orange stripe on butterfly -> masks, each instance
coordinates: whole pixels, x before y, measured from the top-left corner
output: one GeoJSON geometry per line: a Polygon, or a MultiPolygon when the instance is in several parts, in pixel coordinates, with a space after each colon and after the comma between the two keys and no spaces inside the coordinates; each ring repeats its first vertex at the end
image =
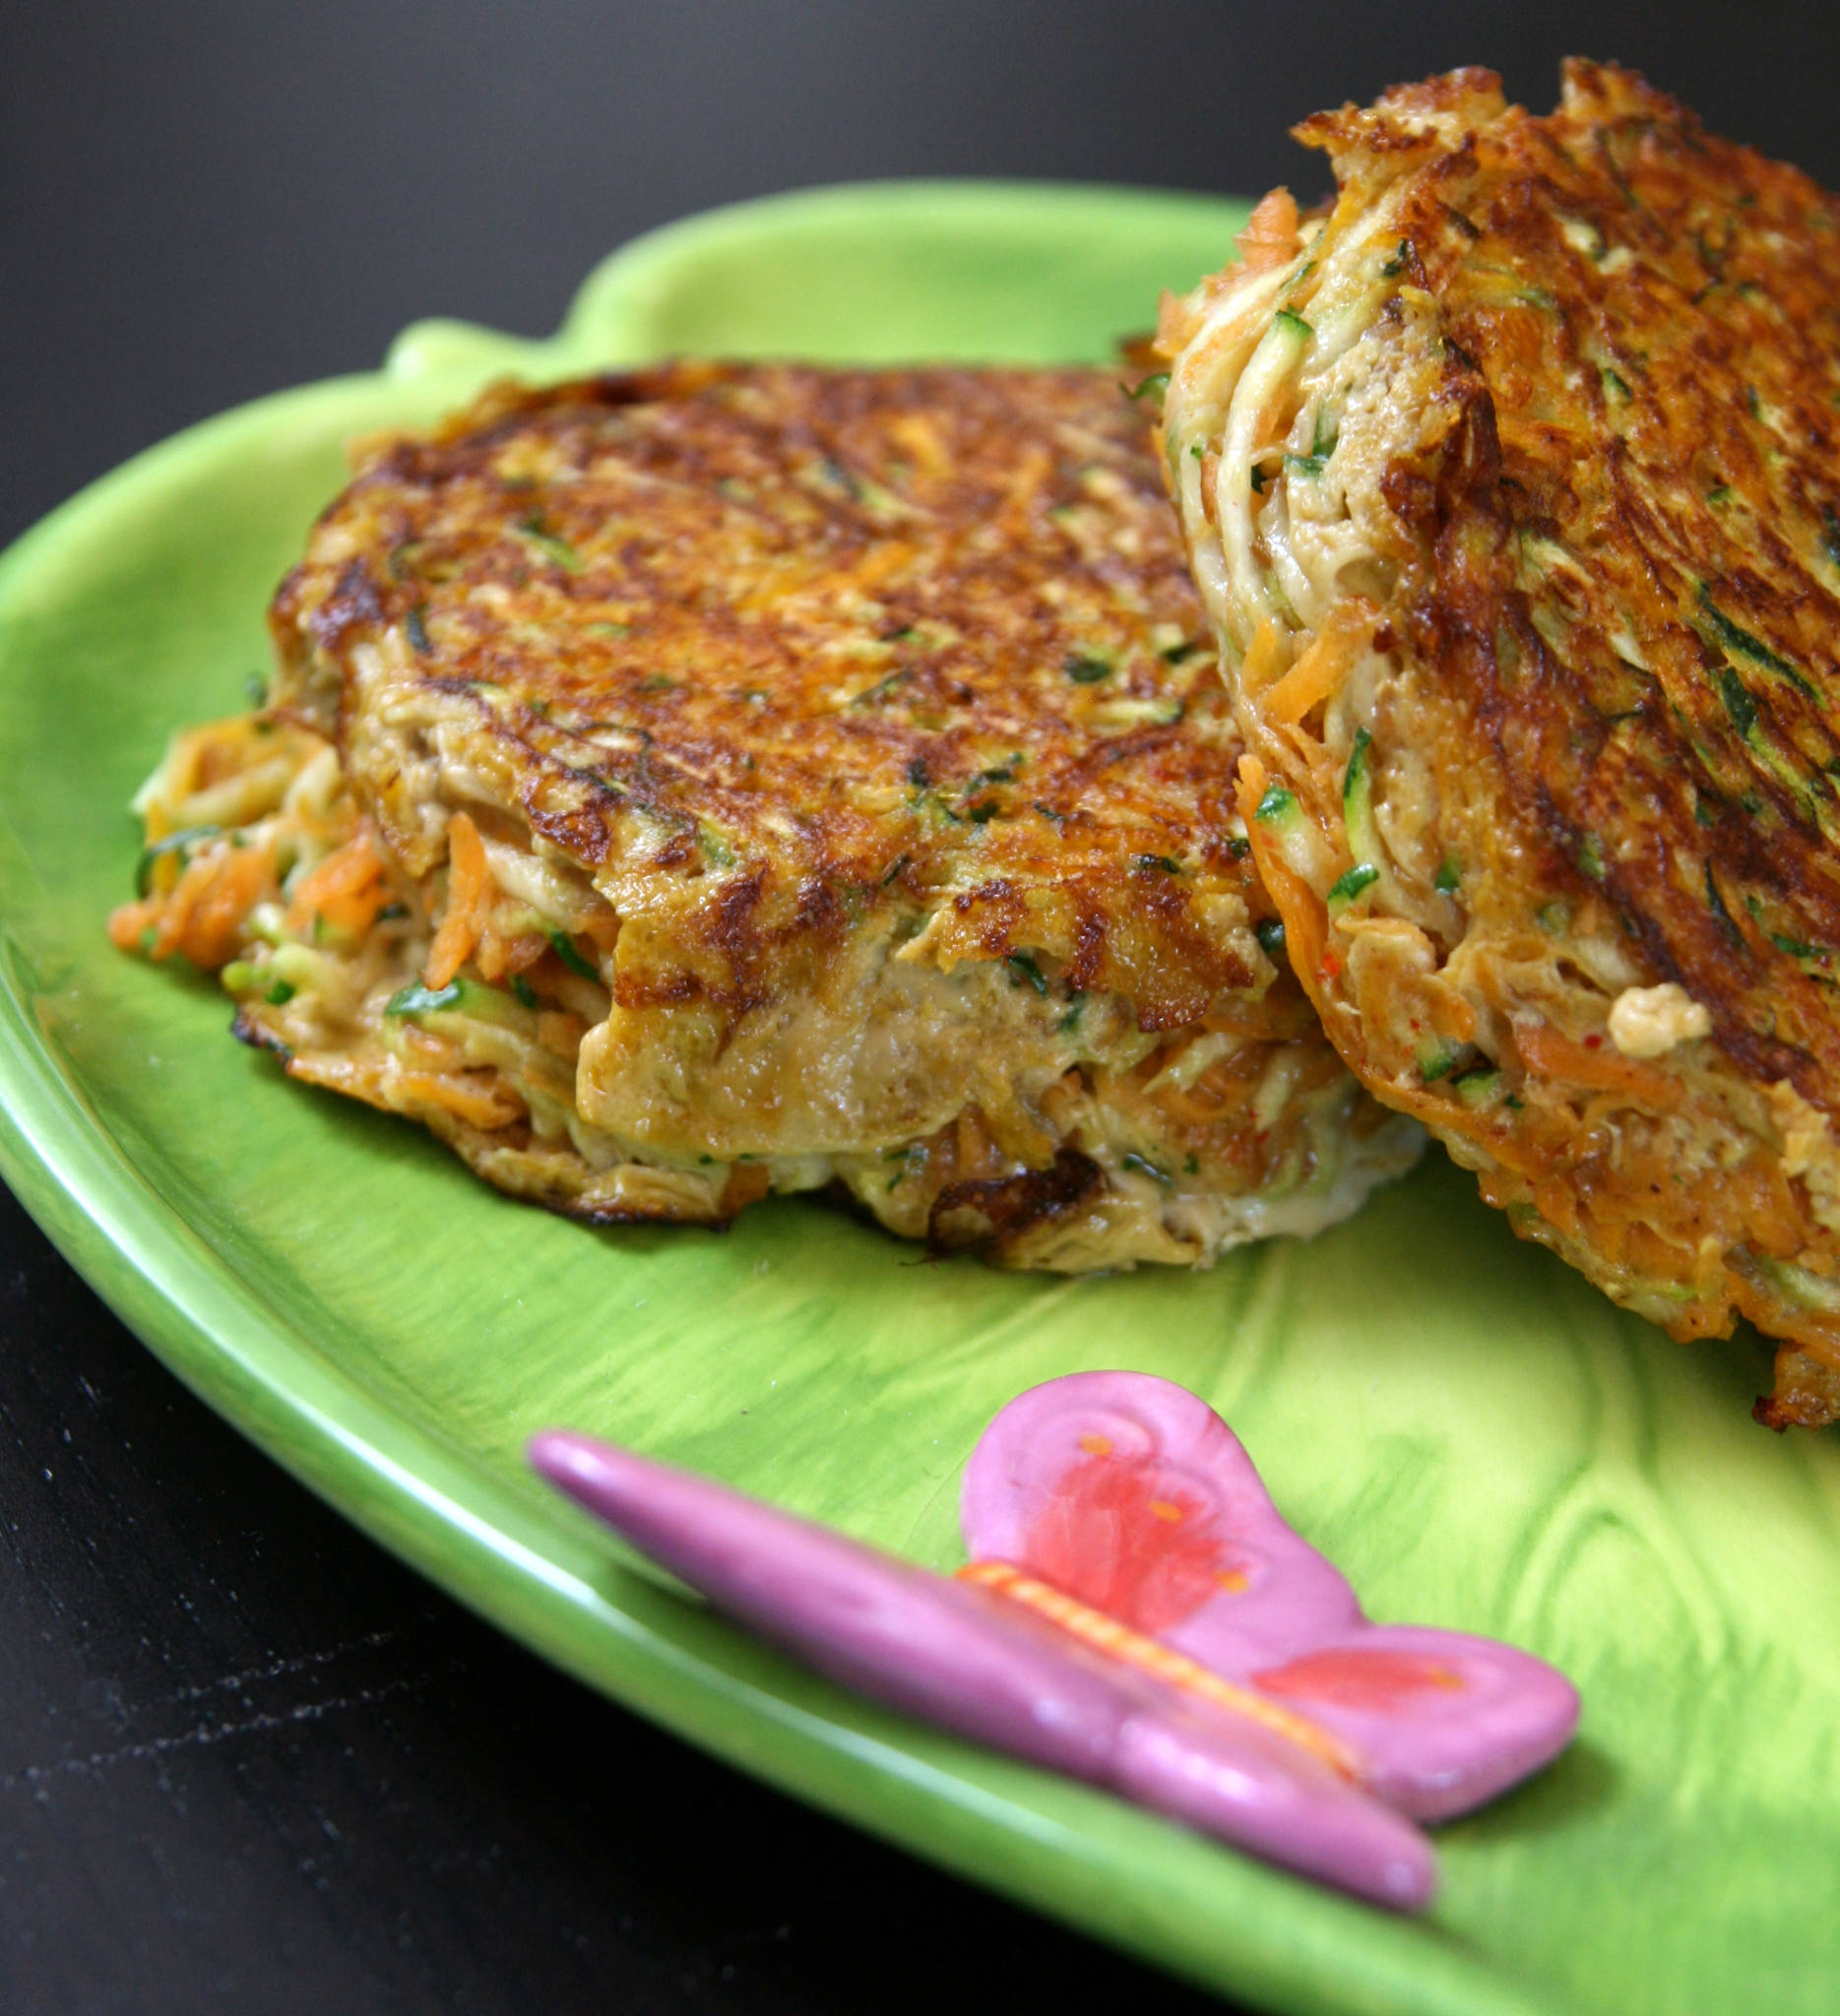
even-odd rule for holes
{"type": "Polygon", "coordinates": [[[1194,1661],[1006,1562],[989,1560],[971,1562],[958,1571],[958,1578],[1016,1602],[1089,1646],[1173,1686],[1252,1721],[1307,1750],[1343,1778],[1358,1783],[1360,1774],[1357,1756],[1322,1727],[1225,1679],[1194,1661]]]}

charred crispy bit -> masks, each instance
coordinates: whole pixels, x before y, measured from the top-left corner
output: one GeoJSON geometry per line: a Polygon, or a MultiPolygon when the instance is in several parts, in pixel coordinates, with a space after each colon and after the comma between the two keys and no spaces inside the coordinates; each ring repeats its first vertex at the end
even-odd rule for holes
{"type": "Polygon", "coordinates": [[[1233,798],[1239,744],[1141,414],[1108,372],[827,371],[680,363],[539,392],[500,389],[430,436],[381,444],[319,524],[272,610],[280,662],[270,713],[182,735],[142,799],[153,850],[141,900],[116,915],[118,942],[223,967],[244,1037],[280,1049],[292,1075],[424,1121],[490,1182],[577,1216],[723,1222],[766,1194],[839,1184],[893,1229],[1015,1265],[1076,1270],[1157,1260],[1201,1264],[1239,1238],[1330,1223],[1413,1157],[1418,1131],[1367,1102],[1328,1044],[1293,976],[1233,798]]]}
{"type": "Polygon", "coordinates": [[[1264,202],[1235,266],[1167,313],[1166,458],[1247,748],[1239,789],[1256,859],[1283,914],[1295,963],[1338,1048],[1380,1099],[1423,1119],[1480,1175],[1484,1195],[1617,1297],[1684,1339],[1728,1332],[1741,1314],[1783,1343],[1768,1421],[1824,1423],[1840,1410],[1840,203],[1793,169],[1708,135],[1690,113],[1624,71],[1572,62],[1554,114],[1507,106],[1491,74],[1466,70],[1307,121],[1298,136],[1331,153],[1340,194],[1327,217],[1302,221],[1282,190],[1264,202]]]}

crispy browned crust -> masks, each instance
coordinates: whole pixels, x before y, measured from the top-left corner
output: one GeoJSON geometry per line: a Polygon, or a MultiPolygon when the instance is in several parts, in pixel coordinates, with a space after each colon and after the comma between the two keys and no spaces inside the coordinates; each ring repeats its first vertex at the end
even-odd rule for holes
{"type": "Polygon", "coordinates": [[[291,1074],[426,1122],[492,1183],[578,1216],[726,1219],[766,1193],[836,1183],[894,1229],[1009,1263],[1077,1270],[1156,1259],[1202,1264],[1244,1236],[1328,1224],[1413,1158],[1419,1137],[1359,1094],[1285,965],[1235,798],[1239,740],[1138,407],[1108,372],[858,370],[681,363],[535,392],[501,387],[429,436],[375,443],[274,601],[278,711],[335,741],[349,813],[413,894],[387,952],[352,978],[275,989],[261,949],[243,975],[247,1025],[287,1041],[291,1074]],[[415,973],[484,991],[430,1025],[389,992],[415,973]]]}
{"type": "MultiPolygon", "coordinates": [[[[1840,1112],[1840,204],[1798,171],[1707,134],[1696,116],[1626,72],[1571,62],[1552,116],[1505,106],[1490,73],[1465,71],[1307,121],[1298,137],[1333,154],[1341,198],[1309,256],[1324,266],[1380,204],[1389,207],[1380,346],[1419,316],[1435,336],[1414,358],[1418,439],[1377,476],[1390,576],[1368,573],[1374,649],[1392,662],[1371,726],[1375,804],[1400,806],[1408,767],[1426,803],[1405,909],[1369,891],[1331,904],[1327,888],[1356,861],[1319,720],[1275,724],[1243,678],[1241,719],[1264,769],[1294,788],[1331,847],[1319,875],[1284,858],[1275,827],[1253,834],[1292,936],[1321,950],[1304,978],[1339,1048],[1373,1091],[1424,1118],[1482,1174],[1484,1193],[1607,1288],[1688,1337],[1728,1331],[1737,1312],[1786,1341],[1770,1423],[1832,1418],[1840,1393],[1840,1229],[1827,1122],[1840,1112]],[[1624,956],[1642,985],[1676,984],[1710,1014],[1710,1038],[1651,1058],[1618,1058],[1589,982],[1624,956]],[[1387,966],[1370,920],[1410,912],[1424,951],[1387,966]],[[1461,1096],[1464,1074],[1496,1066],[1507,1097],[1461,1096]],[[1531,993],[1500,977],[1514,964],[1552,975],[1531,993]]],[[[1294,310],[1321,328],[1333,316],[1300,245],[1294,310]]]]}
{"type": "MultiPolygon", "coordinates": [[[[468,703],[511,771],[531,829],[591,870],[637,853],[653,877],[702,883],[711,897],[683,917],[676,953],[620,978],[626,1006],[711,995],[731,1012],[761,998],[802,943],[817,954],[864,914],[952,889],[951,944],[983,959],[1045,945],[1063,959],[1069,986],[1128,993],[1147,1029],[1181,1026],[1267,977],[1197,907],[1223,892],[1270,915],[1237,843],[1211,650],[1137,410],[1106,373],[854,372],[686,364],[532,392],[499,391],[441,430],[384,451],[326,514],[272,612],[287,679],[278,696],[322,727],[349,730],[351,654],[418,615],[425,686],[468,703]]],[[[417,847],[407,818],[391,838],[412,862],[417,847]]]]}
{"type": "MultiPolygon", "coordinates": [[[[1707,135],[1694,114],[1623,72],[1571,64],[1565,105],[1544,120],[1512,109],[1420,173],[1401,229],[1446,318],[1448,433],[1423,469],[1396,472],[1400,511],[1433,536],[1434,565],[1399,615],[1446,688],[1464,694],[1479,750],[1499,772],[1541,888],[1610,903],[1664,976],[1712,1007],[1718,1043],[1750,1079],[1791,1081],[1803,1097],[1834,1113],[1840,1048],[1831,949],[1840,945],[1836,710],[1840,690],[1840,204],[1797,170],[1707,135]],[[1589,570],[1530,596],[1517,569],[1519,536],[1531,530],[1589,556],[1589,570]],[[1635,264],[1611,276],[1558,235],[1567,216],[1635,251],[1635,264]],[[1618,656],[1613,637],[1639,637],[1646,672],[1618,656]],[[1536,619],[1549,609],[1562,618],[1565,642],[1550,645],[1536,619]]],[[[1333,146],[1336,120],[1300,130],[1333,146]]]]}

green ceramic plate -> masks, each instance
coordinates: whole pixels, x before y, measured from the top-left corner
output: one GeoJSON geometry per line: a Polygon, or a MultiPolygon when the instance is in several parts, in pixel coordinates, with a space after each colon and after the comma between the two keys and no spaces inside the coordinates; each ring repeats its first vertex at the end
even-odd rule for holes
{"type": "Polygon", "coordinates": [[[595,1684],[750,1771],[1081,1927],[1257,2003],[1293,2011],[1717,2011],[1829,2007],[1840,1973],[1840,1440],[1767,1435],[1747,1419],[1767,1362],[1755,1341],[1681,1351],[1510,1233],[1439,1157],[1338,1232],[1237,1255],[1212,1273],[1055,1283],[940,1264],[812,1204],[751,1211],[732,1232],[593,1232],[496,1198],[412,1128],[295,1087],[226,1038],[227,1006],[210,985],[115,956],[101,932],[137,850],[123,804],[175,723],[236,708],[265,658],[264,601],[340,476],[346,436],[431,415],[504,369],[542,374],[688,348],[846,357],[1096,358],[1226,251],[1242,207],[1193,198],[1041,187],[935,185],[826,191],[720,213],[640,241],[597,272],[556,339],[534,345],[447,323],[411,330],[381,373],[304,388],[230,413],[145,455],[51,517],[0,564],[0,1169],[97,1290],[199,1393],[365,1529],[508,1630],[595,1684]],[[1155,1368],[1210,1398],[1242,1433],[1286,1514],[1349,1572],[1376,1613],[1509,1635],[1566,1669],[1584,1689],[1582,1738],[1543,1779],[1441,1838],[1447,1888],[1428,1920],[1404,1923],[1289,1879],[1085,1790],[980,1753],[819,1684],[672,1593],[524,1474],[524,1438],[558,1421],[625,1440],[942,1567],[959,1559],[953,1503],[961,1464],[996,1406],[1034,1380],[1093,1365],[1155,1368]]]}

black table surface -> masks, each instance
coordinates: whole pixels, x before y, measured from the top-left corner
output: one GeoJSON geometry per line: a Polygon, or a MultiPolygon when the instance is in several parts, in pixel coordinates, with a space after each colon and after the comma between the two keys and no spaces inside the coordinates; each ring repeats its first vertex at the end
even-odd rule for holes
{"type": "MultiPolygon", "coordinates": [[[[854,2011],[1021,2002],[1080,2011],[1147,2000],[1168,2011],[1220,2005],[763,1790],[555,1674],[374,1547],[223,1426],[139,1348],[0,1191],[0,2007],[8,2011],[377,2010],[854,2011]]],[[[845,0],[731,0],[683,6],[409,4],[15,5],[0,41],[0,538],[174,426],[282,384],[372,365],[404,322],[440,312],[540,332],[596,258],[637,230],[708,204],[816,181],[924,172],[1042,175],[1244,191],[1323,183],[1283,130],[1311,109],[1465,60],[1493,63],[1517,95],[1547,103],[1567,49],[1630,60],[1729,131],[1840,182],[1831,94],[1840,29],[1831,9],[1557,4],[1523,10],[1175,0],[941,0],[881,12],[845,0]]]]}

